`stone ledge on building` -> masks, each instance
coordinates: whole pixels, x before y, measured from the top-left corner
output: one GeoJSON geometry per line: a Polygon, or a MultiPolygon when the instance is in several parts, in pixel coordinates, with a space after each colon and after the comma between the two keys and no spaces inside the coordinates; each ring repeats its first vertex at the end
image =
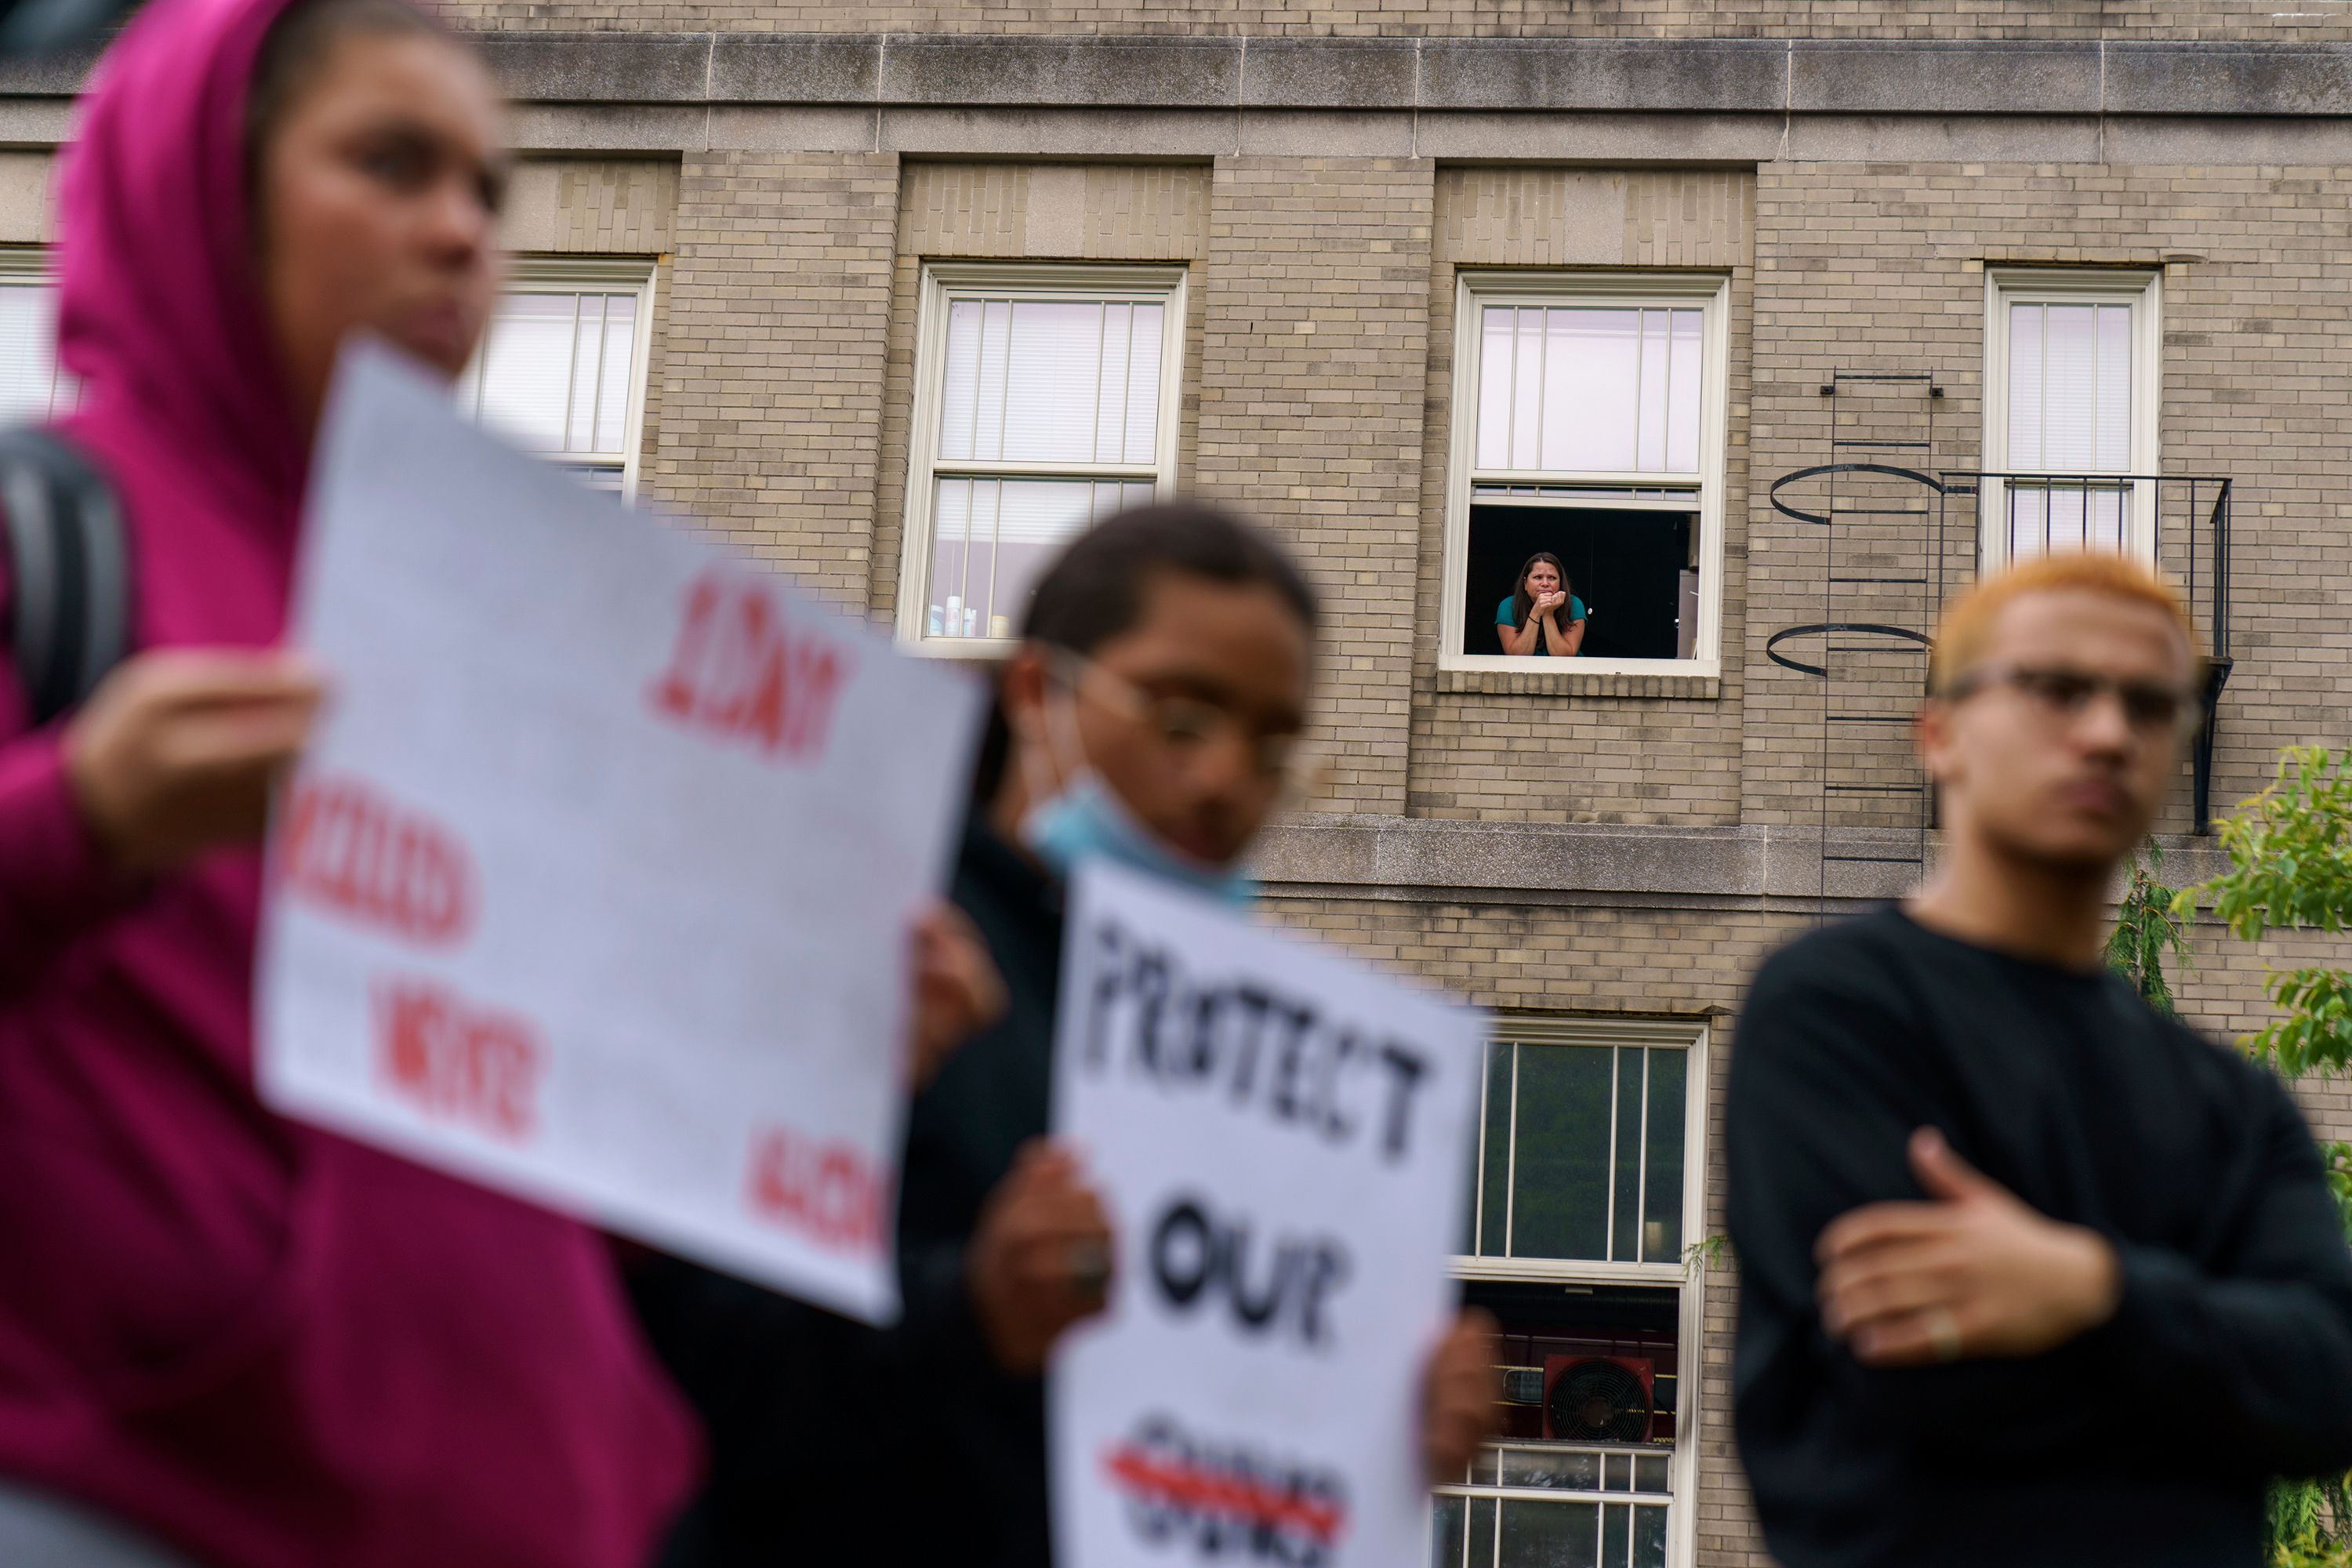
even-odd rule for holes
{"type": "MultiPolygon", "coordinates": [[[[1326,38],[1221,36],[867,35],[617,31],[475,33],[509,93],[522,102],[1362,110],[1946,115],[2352,116],[2352,45],[2206,42],[1831,41],[1731,39],[1326,38]]],[[[0,97],[71,97],[87,79],[94,50],[0,61],[0,97]]]]}
{"type": "MultiPolygon", "coordinates": [[[[513,95],[537,102],[666,102],[1085,108],[1724,113],[2339,116],[2352,113],[2352,46],[2164,43],[1873,42],[1191,37],[671,34],[614,33],[488,33],[479,37],[513,95]]],[[[29,68],[38,79],[20,84],[0,71],[0,91],[54,91],[63,68],[29,68]]]]}
{"type": "MultiPolygon", "coordinates": [[[[1433,902],[1541,901],[1565,895],[1610,900],[1637,896],[1643,902],[1725,900],[1864,902],[1897,898],[1915,885],[1918,872],[1911,866],[1822,861],[1820,830],[1800,826],[1686,826],[1549,823],[1499,823],[1364,815],[1302,815],[1273,826],[1260,843],[1254,867],[1273,896],[1307,892],[1433,902]]],[[[2167,876],[2178,883],[2203,879],[2227,868],[2210,838],[2162,837],[2167,876]]],[[[1911,856],[1921,841],[1915,832],[1851,830],[1833,834],[1832,850],[1848,855],[1911,856]]]]}

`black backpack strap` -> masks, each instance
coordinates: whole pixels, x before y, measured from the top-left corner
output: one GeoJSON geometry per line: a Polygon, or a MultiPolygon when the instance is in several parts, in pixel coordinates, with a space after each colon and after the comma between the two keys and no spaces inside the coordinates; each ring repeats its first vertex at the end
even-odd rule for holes
{"type": "Polygon", "coordinates": [[[87,458],[49,430],[18,429],[0,433],[0,513],[7,538],[11,655],[35,726],[46,724],[78,706],[127,652],[130,626],[127,548],[121,512],[111,487],[87,458]]]}

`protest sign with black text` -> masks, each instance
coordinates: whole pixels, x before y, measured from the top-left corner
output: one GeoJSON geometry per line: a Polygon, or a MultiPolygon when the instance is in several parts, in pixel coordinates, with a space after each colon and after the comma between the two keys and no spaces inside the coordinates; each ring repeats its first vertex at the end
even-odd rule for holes
{"type": "Polygon", "coordinates": [[[1426,1555],[1427,1484],[1422,1467],[1419,1399],[1424,1363],[1452,1310],[1445,1260],[1460,1233],[1482,1029],[1478,1016],[1134,872],[1094,861],[1079,868],[1071,900],[1055,1058],[1055,1131],[1080,1146],[1114,1219],[1118,1258],[1108,1310],[1071,1332],[1054,1360],[1049,1409],[1056,1550],[1064,1568],[1194,1564],[1417,1568],[1426,1555]]]}

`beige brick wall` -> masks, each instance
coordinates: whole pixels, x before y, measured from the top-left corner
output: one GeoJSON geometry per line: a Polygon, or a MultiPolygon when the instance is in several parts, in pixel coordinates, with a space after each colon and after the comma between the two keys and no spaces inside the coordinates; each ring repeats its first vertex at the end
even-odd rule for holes
{"type": "Polygon", "coordinates": [[[780,565],[837,603],[859,606],[868,595],[897,205],[898,167],[893,154],[772,155],[727,153],[688,156],[680,174],[676,263],[662,374],[659,439],[645,488],[655,500],[695,513],[724,537],[780,565]]]}
{"type": "Polygon", "coordinates": [[[845,6],[799,0],[454,0],[447,9],[466,26],[515,28],[959,33],[1241,34],[1269,36],[1386,36],[2089,39],[2203,38],[2307,42],[2352,38],[2352,17],[2323,0],[2285,11],[2270,0],[1339,0],[1288,5],[1280,0],[949,0],[845,6]]]}
{"type": "Polygon", "coordinates": [[[1196,478],[1200,490],[1262,519],[1289,543],[1326,598],[1319,651],[1318,741],[1328,748],[1332,768],[1318,806],[1399,814],[1405,808],[1414,627],[1412,590],[1418,551],[1433,167],[1426,160],[1255,158],[1219,159],[1212,195],[1196,478]]]}
{"type": "MultiPolygon", "coordinates": [[[[1206,252],[1211,171],[1196,165],[908,163],[900,180],[869,605],[885,621],[895,616],[900,584],[921,265],[926,260],[1068,261],[1195,264],[1206,252]]],[[[1189,282],[1177,459],[1179,481],[1189,486],[1197,455],[1198,373],[1203,306],[1197,265],[1189,282]]]]}
{"type": "Polygon", "coordinates": [[[1718,825],[1738,820],[1741,595],[1748,484],[1745,449],[1755,180],[1748,172],[1447,168],[1437,177],[1428,299],[1430,351],[1421,490],[1410,813],[1447,817],[1718,825]],[[1704,269],[1730,275],[1723,648],[1733,651],[1715,696],[1647,701],[1613,693],[1643,687],[1623,680],[1574,683],[1483,673],[1441,675],[1437,668],[1454,403],[1454,359],[1457,268],[1704,269]]]}
{"type": "MultiPolygon", "coordinates": [[[[1985,263],[2116,263],[2164,268],[2161,462],[2166,473],[2221,473],[2234,479],[2232,623],[2237,666],[2223,707],[2214,799],[2224,806],[2267,783],[2275,747],[2293,742],[2352,744],[2352,601],[2343,546],[2352,517],[2351,384],[2334,371],[2352,347],[2352,278],[2338,265],[2344,229],[2319,193],[2341,187],[2346,170],[2268,167],[2188,169],[2005,165],[1771,165],[1759,173],[1752,461],[1759,477],[1825,461],[1832,403],[1817,392],[1834,369],[1932,372],[1946,391],[1934,416],[1937,462],[1975,467],[1980,447],[1985,263]]],[[[1822,534],[1770,513],[1760,486],[1749,499],[1745,821],[1811,822],[1819,807],[1821,684],[1765,664],[1761,644],[1775,627],[1822,618],[1822,534]]],[[[1970,509],[1962,503],[1947,563],[1956,578],[1969,570],[1970,509]]],[[[1873,673],[1917,670],[1916,659],[1884,661],[1873,673]]],[[[2168,821],[2186,826],[2185,789],[2168,821]]],[[[1890,731],[1880,752],[1900,753],[1900,732],[1890,731]]]]}

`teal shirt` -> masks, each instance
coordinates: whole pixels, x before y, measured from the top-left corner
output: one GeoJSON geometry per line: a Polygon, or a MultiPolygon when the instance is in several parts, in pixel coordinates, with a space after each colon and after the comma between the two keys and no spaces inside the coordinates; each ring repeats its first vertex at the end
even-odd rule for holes
{"type": "MultiPolygon", "coordinates": [[[[1516,595],[1505,596],[1497,607],[1496,621],[1498,626],[1516,628],[1516,595]]],[[[1566,607],[1566,618],[1570,624],[1587,619],[1586,607],[1580,598],[1571,594],[1566,607]]],[[[1548,647],[1549,636],[1539,635],[1533,657],[1549,656],[1551,650],[1548,647]]]]}

